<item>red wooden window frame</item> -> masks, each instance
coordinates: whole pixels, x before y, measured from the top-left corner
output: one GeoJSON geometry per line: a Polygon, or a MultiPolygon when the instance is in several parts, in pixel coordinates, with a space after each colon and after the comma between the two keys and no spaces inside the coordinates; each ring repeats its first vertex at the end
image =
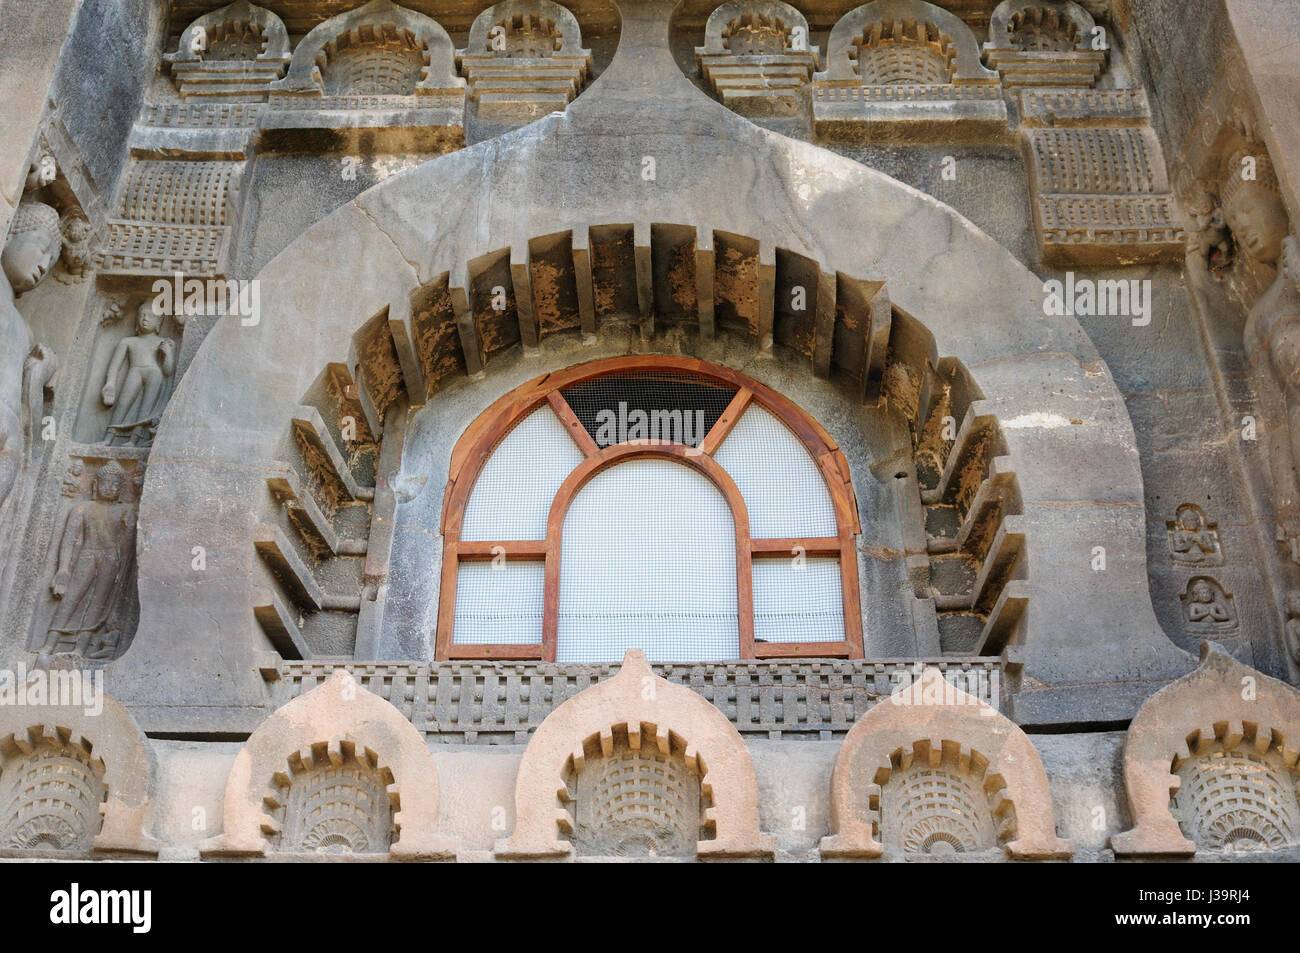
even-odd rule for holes
{"type": "Polygon", "coordinates": [[[863,648],[855,537],[861,531],[848,466],[842,452],[822,427],[786,397],[733,370],[695,359],[666,356],[637,356],[594,361],[541,376],[500,397],[467,428],[453,450],[441,521],[444,545],[435,649],[436,659],[518,659],[555,660],[558,626],[561,538],[565,516],[574,497],[594,475],[606,468],[631,458],[670,459],[699,471],[721,491],[731,509],[736,533],[740,658],[832,657],[863,658],[863,648]],[[806,448],[825,480],[835,513],[837,536],[812,538],[751,539],[746,505],[733,479],[711,456],[752,401],[777,417],[806,448]],[[586,458],[564,480],[549,509],[545,540],[461,541],[464,514],[474,485],[490,455],[513,427],[545,402],[551,406],[586,458]],[[696,449],[682,444],[616,444],[600,450],[561,394],[562,388],[610,374],[631,371],[688,372],[736,387],[738,391],[696,449]],[[754,643],[752,559],[788,557],[801,546],[807,556],[839,556],[845,625],[844,640],[825,642],[754,643]],[[502,553],[507,560],[545,562],[545,580],[542,642],[523,644],[454,644],[453,640],[456,588],[460,561],[489,560],[502,553]]]}

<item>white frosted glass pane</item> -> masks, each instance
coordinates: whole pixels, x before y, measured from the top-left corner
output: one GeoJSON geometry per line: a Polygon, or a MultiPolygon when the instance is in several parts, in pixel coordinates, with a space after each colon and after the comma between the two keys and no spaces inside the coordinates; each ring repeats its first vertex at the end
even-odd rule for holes
{"type": "Polygon", "coordinates": [[[540,540],[545,538],[547,515],[556,492],[566,477],[583,459],[583,454],[549,405],[543,405],[519,423],[498,445],[484,466],[471,492],[462,524],[461,540],[540,540]]]}
{"type": "Polygon", "coordinates": [[[755,607],[755,640],[763,642],[821,642],[840,641],[846,638],[840,565],[838,557],[805,557],[800,568],[793,558],[764,558],[753,559],[753,583],[755,607]]]}
{"type": "Polygon", "coordinates": [[[730,509],[720,491],[700,473],[681,464],[657,459],[631,459],[600,472],[575,496],[564,522],[561,550],[557,661],[564,663],[620,661],[627,648],[642,648],[650,661],[729,660],[739,658],[735,530],[730,509]]]}
{"type": "Polygon", "coordinates": [[[821,472],[804,446],[775,416],[757,404],[750,404],[713,456],[737,484],[748,509],[751,538],[832,537],[838,534],[832,501],[821,472]]]}
{"type": "Polygon", "coordinates": [[[489,644],[540,643],[542,639],[545,569],[543,561],[506,561],[495,566],[490,561],[461,561],[458,566],[453,633],[453,642],[457,644],[489,644]]]}

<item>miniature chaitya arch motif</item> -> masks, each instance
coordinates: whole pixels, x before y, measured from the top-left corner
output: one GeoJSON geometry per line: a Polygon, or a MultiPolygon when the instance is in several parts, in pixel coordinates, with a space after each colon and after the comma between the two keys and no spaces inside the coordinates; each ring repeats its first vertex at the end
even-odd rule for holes
{"type": "Polygon", "coordinates": [[[1202,642],[1200,667],[1150,697],[1130,726],[1124,748],[1124,778],[1133,828],[1111,837],[1110,844],[1118,856],[1189,856],[1200,851],[1271,851],[1300,845],[1300,802],[1297,798],[1297,754],[1293,741],[1300,719],[1300,695],[1291,687],[1238,663],[1215,642],[1202,642]]]}
{"type": "Polygon", "coordinates": [[[515,827],[510,836],[497,842],[494,852],[498,859],[568,858],[577,855],[693,856],[700,858],[772,857],[775,839],[759,830],[757,774],[744,741],[725,716],[698,693],[653,674],[642,651],[630,649],[615,676],[577,693],[551,712],[534,733],[524,753],[515,782],[515,827]]]}
{"type": "Polygon", "coordinates": [[[457,842],[438,832],[438,782],[436,769],[419,731],[386,700],[362,687],[347,670],[338,669],[321,685],[276,710],[252,734],[236,756],[225,785],[221,833],[200,843],[200,853],[209,856],[263,856],[273,852],[383,854],[394,860],[454,859],[457,842]]]}
{"type": "Polygon", "coordinates": [[[287,760],[286,770],[275,775],[276,794],[267,799],[267,806],[278,830],[272,837],[273,849],[283,852],[348,853],[387,853],[392,842],[394,808],[401,806],[395,795],[391,800],[387,788],[394,781],[391,771],[381,765],[375,752],[346,741],[315,744],[309,751],[293,753],[287,760]]]}
{"type": "Polygon", "coordinates": [[[694,359],[638,356],[593,362],[536,379],[498,400],[469,427],[454,450],[443,514],[444,553],[436,649],[439,658],[532,658],[566,662],[612,662],[634,647],[658,662],[806,656],[861,658],[862,636],[854,539],[860,528],[846,461],[828,434],[789,400],[740,374],[694,359]]]}
{"type": "Polygon", "coordinates": [[[846,736],[832,773],[830,832],[819,845],[823,858],[878,858],[888,851],[906,855],[966,853],[998,849],[1015,859],[1063,859],[1073,855],[1073,843],[1056,836],[1051,793],[1040,756],[1023,730],[990,706],[947,683],[938,668],[926,667],[917,681],[903,686],[863,715],[846,736]]]}
{"type": "Polygon", "coordinates": [[[14,734],[0,741],[0,765],[4,769],[0,781],[0,847],[33,850],[89,851],[101,827],[100,807],[109,793],[104,780],[105,764],[91,753],[90,744],[67,730],[57,730],[53,733],[29,737],[23,745],[14,734]]]}
{"type": "Polygon", "coordinates": [[[571,841],[577,855],[646,857],[661,856],[694,856],[701,834],[711,837],[713,824],[702,824],[711,802],[702,792],[697,762],[686,759],[686,742],[668,730],[661,735],[655,725],[617,725],[607,733],[590,736],[583,744],[584,758],[575,762],[566,783],[567,796],[572,800],[573,822],[571,841]]]}

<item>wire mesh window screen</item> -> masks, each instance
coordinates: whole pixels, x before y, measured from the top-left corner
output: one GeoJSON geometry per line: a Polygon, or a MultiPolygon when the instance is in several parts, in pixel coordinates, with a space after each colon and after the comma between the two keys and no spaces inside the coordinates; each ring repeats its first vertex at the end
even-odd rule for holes
{"type": "Polygon", "coordinates": [[[696,446],[715,424],[737,392],[736,386],[687,372],[642,370],[608,374],[564,388],[561,393],[598,446],[602,448],[629,441],[648,440],[696,446]]]}
{"type": "Polygon", "coordinates": [[[830,537],[839,535],[831,496],[821,472],[803,444],[778,418],[757,404],[750,404],[712,456],[737,484],[748,510],[751,538],[830,537]]]}
{"type": "Polygon", "coordinates": [[[467,503],[460,538],[469,541],[518,540],[540,540],[545,538],[547,517],[555,495],[564,479],[584,459],[583,454],[549,405],[544,404],[524,419],[498,444],[480,472],[467,503]]]}
{"type": "Polygon", "coordinates": [[[753,562],[755,642],[831,642],[845,639],[844,605],[839,557],[818,557],[756,558],[753,562]]]}
{"type": "Polygon", "coordinates": [[[702,474],[684,465],[659,459],[632,459],[599,472],[576,495],[565,518],[561,547],[557,661],[563,663],[618,662],[628,648],[642,648],[651,662],[738,659],[739,636],[735,529],[731,511],[722,493],[702,474]]]}
{"type": "Polygon", "coordinates": [[[454,644],[527,644],[542,642],[545,576],[545,564],[541,561],[461,561],[458,565],[453,636],[454,644]]]}

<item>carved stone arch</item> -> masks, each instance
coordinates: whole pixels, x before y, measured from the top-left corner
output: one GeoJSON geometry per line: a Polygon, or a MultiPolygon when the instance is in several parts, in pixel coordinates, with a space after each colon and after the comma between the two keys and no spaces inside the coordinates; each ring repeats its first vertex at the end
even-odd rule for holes
{"type": "Polygon", "coordinates": [[[711,12],[705,27],[705,45],[695,50],[700,75],[705,78],[724,104],[743,115],[790,114],[801,108],[803,87],[810,82],[819,63],[819,47],[812,43],[807,20],[797,9],[781,0],[730,0],[711,12]]]}
{"type": "MultiPolygon", "coordinates": [[[[73,690],[82,689],[81,704],[0,704],[0,790],[5,790],[4,777],[18,762],[44,746],[65,751],[84,763],[104,789],[96,809],[93,851],[157,854],[160,844],[150,833],[154,820],[151,793],[155,772],[155,758],[147,740],[127,710],[117,701],[84,679],[82,672],[35,672],[31,678],[46,680],[50,690],[71,688],[73,678],[79,683],[73,690]]],[[[31,698],[32,681],[24,688],[13,687],[5,690],[24,692],[31,698]]],[[[0,827],[9,832],[11,817],[0,817],[0,827]]]]}
{"type": "Polygon", "coordinates": [[[496,843],[495,854],[500,859],[561,858],[573,856],[573,845],[560,835],[573,833],[569,777],[585,768],[588,741],[594,739],[604,757],[614,753],[616,733],[626,739],[631,751],[654,743],[665,756],[678,749],[689,772],[698,776],[704,806],[700,813],[701,825],[714,836],[697,842],[696,853],[700,858],[771,857],[775,840],[759,830],[757,779],[745,741],[724,714],[697,693],[654,674],[640,650],[628,650],[617,675],[566,700],[541,723],[526,748],[516,777],[514,833],[496,843]]]}
{"type": "Polygon", "coordinates": [[[932,24],[954,47],[953,67],[950,82],[954,84],[992,84],[998,82],[998,74],[981,65],[979,44],[972,30],[955,14],[924,0],[874,0],[846,13],[833,27],[827,42],[827,70],[817,75],[817,80],[830,81],[853,80],[857,75],[852,52],[855,41],[874,26],[886,21],[925,24],[932,24]]]}
{"type": "Polygon", "coordinates": [[[236,29],[250,30],[260,35],[261,50],[254,56],[240,58],[278,67],[277,77],[288,64],[290,57],[290,40],[284,23],[274,12],[245,0],[237,1],[203,15],[190,24],[181,35],[177,50],[163,58],[175,70],[178,64],[203,62],[214,38],[236,29]]]}
{"type": "Polygon", "coordinates": [[[376,34],[408,37],[422,47],[425,62],[413,91],[417,95],[464,89],[464,82],[455,75],[454,47],[445,29],[431,18],[398,5],[391,0],[370,0],[358,8],[338,15],[318,25],[300,41],[294,52],[287,75],[271,87],[278,92],[323,96],[326,92],[323,71],[331,52],[342,38],[376,34]]]}
{"type": "MultiPolygon", "coordinates": [[[[256,713],[267,701],[257,662],[272,646],[249,612],[264,585],[250,541],[267,515],[281,440],[323,369],[343,362],[351,342],[375,361],[360,360],[355,404],[377,420],[388,394],[418,406],[486,369],[493,375],[519,358],[552,368],[547,335],[566,334],[570,343],[636,324],[649,345],[631,344],[621,331],[604,340],[602,355],[642,350],[709,355],[720,330],[761,354],[788,346],[813,378],[837,377],[871,403],[920,409],[917,432],[940,438],[944,416],[969,429],[950,475],[974,459],[988,492],[1016,484],[1014,517],[989,538],[1019,557],[991,568],[1014,576],[993,602],[998,617],[981,652],[1005,657],[1010,716],[1026,726],[1129,718],[1152,689],[1193,667],[1156,622],[1145,572],[1089,572],[1089,546],[1105,545],[1109,564],[1146,565],[1142,481],[1130,418],[1111,373],[1075,319],[1044,313],[1043,280],[952,208],[857,162],[758,127],[703,95],[663,47],[657,19],[624,19],[619,49],[600,81],[559,116],[547,116],[493,144],[447,154],[384,181],[310,227],[261,269],[261,323],[218,322],[199,348],[159,427],[139,517],[140,626],[131,650],[113,665],[151,715],[150,730],[183,730],[186,718],[218,705],[256,713]],[[673,188],[627,185],[629,155],[674,163],[673,188]],[[780,339],[791,318],[787,266],[807,291],[810,336],[780,339]],[[218,522],[226,530],[208,551],[209,572],[195,581],[185,538],[218,522]],[[665,93],[653,116],[626,111],[627,98],[642,95],[647,67],[663,78],[665,93]],[[944,388],[934,384],[959,363],[968,373],[949,378],[953,408],[926,426],[944,388]],[[916,355],[915,370],[887,370],[890,348],[916,355]],[[1089,638],[1059,623],[1063,617],[1096,620],[1089,638]],[[491,307],[495,288],[506,290],[506,310],[491,307]],[[221,419],[227,437],[211,440],[212,420],[221,419]],[[180,606],[172,596],[179,585],[193,595],[180,606]],[[463,197],[456,203],[429,202],[434,194],[463,197]],[[1001,446],[985,426],[998,420],[1001,446]]],[[[377,609],[388,582],[380,573],[349,597],[352,605],[377,609]]],[[[375,500],[395,495],[376,481],[375,500]]],[[[949,477],[954,493],[975,487],[949,477]]]]}
{"type": "MultiPolygon", "coordinates": [[[[1296,820],[1297,741],[1300,737],[1300,691],[1237,662],[1216,643],[1202,642],[1200,667],[1151,696],[1129,726],[1123,753],[1123,772],[1132,828],[1109,839],[1112,847],[1119,856],[1192,855],[1201,846],[1188,837],[1171,809],[1171,798],[1183,795],[1181,772],[1189,762],[1208,753],[1242,752],[1248,760],[1268,759],[1281,772],[1289,790],[1290,805],[1279,805],[1272,791],[1263,800],[1274,802],[1271,809],[1290,816],[1292,829],[1296,820]]],[[[1238,776],[1239,790],[1230,793],[1240,804],[1250,800],[1251,775],[1259,777],[1264,770],[1257,764],[1238,776]]],[[[1219,810],[1224,799],[1213,791],[1198,793],[1191,801],[1204,809],[1219,810]]]]}
{"type": "Polygon", "coordinates": [[[350,760],[363,760],[386,780],[391,778],[386,792],[392,808],[392,836],[388,854],[394,860],[454,859],[457,841],[437,833],[439,789],[436,770],[422,735],[390,702],[360,686],[346,669],[338,669],[321,685],[278,709],[253,732],[234,759],[225,789],[222,833],[200,844],[203,855],[265,856],[271,849],[270,839],[282,833],[274,815],[281,807],[284,789],[291,786],[295,763],[326,763],[338,765],[350,760]]]}
{"type": "Polygon", "coordinates": [[[713,10],[705,24],[705,46],[697,49],[697,55],[731,52],[736,53],[726,42],[726,33],[737,24],[747,22],[762,23],[782,32],[787,42],[796,28],[802,29],[806,49],[816,53],[816,47],[808,43],[810,35],[807,20],[799,10],[782,0],[729,0],[713,10]]]}
{"type": "Polygon", "coordinates": [[[938,669],[927,667],[915,683],[900,688],[861,717],[845,738],[833,770],[830,793],[831,833],[820,842],[822,857],[879,858],[887,846],[879,840],[881,788],[902,762],[910,765],[917,756],[928,759],[931,767],[952,764],[955,773],[973,775],[989,800],[990,824],[996,818],[1001,829],[998,843],[1015,859],[1066,859],[1074,853],[1072,843],[1056,836],[1051,790],[1038,753],[1024,731],[990,706],[947,683],[938,669]]]}
{"type": "Polygon", "coordinates": [[[1016,16],[1035,10],[1049,11],[1061,17],[1073,26],[1078,37],[1073,48],[1078,51],[1091,51],[1092,32],[1097,24],[1089,12],[1072,0],[1003,0],[994,10],[990,19],[988,43],[985,48],[1002,50],[1019,49],[1011,40],[1016,16]]]}
{"type": "Polygon", "coordinates": [[[74,851],[89,851],[101,825],[100,809],[107,791],[103,781],[105,764],[92,754],[90,743],[63,728],[37,725],[28,728],[25,739],[14,735],[0,739],[0,756],[5,757],[0,777],[0,848],[74,851]]]}
{"type": "Polygon", "coordinates": [[[480,114],[524,121],[546,112],[563,110],[583,88],[591,74],[592,52],[582,47],[580,24],[572,12],[551,0],[503,0],[480,13],[471,26],[467,47],[457,52],[456,59],[480,114]]]}
{"type": "Polygon", "coordinates": [[[560,42],[553,52],[556,57],[579,57],[590,58],[590,51],[582,48],[581,30],[578,20],[569,9],[551,0],[503,0],[486,9],[476,17],[471,26],[466,49],[461,53],[480,54],[490,51],[490,30],[504,21],[518,17],[537,17],[550,21],[560,42]]]}

